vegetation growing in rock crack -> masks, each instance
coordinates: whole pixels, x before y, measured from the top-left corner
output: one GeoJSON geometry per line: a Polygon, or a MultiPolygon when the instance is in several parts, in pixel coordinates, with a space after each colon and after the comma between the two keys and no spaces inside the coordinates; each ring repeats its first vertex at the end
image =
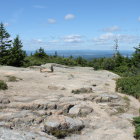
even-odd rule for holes
{"type": "Polygon", "coordinates": [[[50,132],[52,133],[51,134],[58,138],[59,139],[61,139],[71,135],[72,134],[80,134],[80,131],[64,130],[54,130],[50,132]]]}
{"type": "Polygon", "coordinates": [[[6,83],[2,80],[0,80],[0,90],[4,90],[8,89],[8,87],[6,83]]]}
{"type": "Polygon", "coordinates": [[[7,76],[9,82],[16,82],[17,81],[17,77],[13,76],[7,76]]]}

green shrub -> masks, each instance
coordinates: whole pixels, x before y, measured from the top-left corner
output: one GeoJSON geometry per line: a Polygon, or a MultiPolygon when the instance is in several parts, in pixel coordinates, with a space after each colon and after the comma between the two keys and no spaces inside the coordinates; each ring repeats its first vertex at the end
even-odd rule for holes
{"type": "Polygon", "coordinates": [[[139,140],[140,140],[140,126],[135,128],[134,137],[139,140]]]}
{"type": "Polygon", "coordinates": [[[140,140],[140,117],[137,117],[133,118],[133,123],[135,127],[134,137],[139,140],[140,140]]]}
{"type": "Polygon", "coordinates": [[[114,70],[116,73],[122,76],[127,76],[129,73],[129,68],[127,66],[123,65],[122,66],[116,67],[114,70]]]}
{"type": "Polygon", "coordinates": [[[134,125],[140,125],[140,117],[136,117],[132,120],[135,120],[133,121],[134,125]]]}
{"type": "Polygon", "coordinates": [[[8,89],[8,87],[6,83],[2,80],[0,80],[0,90],[4,90],[8,89]]]}
{"type": "Polygon", "coordinates": [[[103,69],[108,70],[114,70],[115,66],[115,62],[114,59],[110,58],[106,58],[106,60],[105,58],[102,64],[103,69]]]}
{"type": "Polygon", "coordinates": [[[40,58],[33,56],[28,56],[28,58],[27,56],[25,60],[26,62],[25,64],[24,62],[24,67],[35,66],[39,66],[48,62],[44,59],[46,58],[40,58]]]}
{"type": "Polygon", "coordinates": [[[116,83],[116,91],[118,91],[126,94],[131,95],[137,98],[139,98],[140,96],[140,76],[134,76],[130,77],[126,77],[118,79],[116,83]]]}

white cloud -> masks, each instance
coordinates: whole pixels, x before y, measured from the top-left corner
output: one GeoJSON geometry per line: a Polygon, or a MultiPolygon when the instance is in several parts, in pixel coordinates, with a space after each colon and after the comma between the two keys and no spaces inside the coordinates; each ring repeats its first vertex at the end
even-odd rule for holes
{"type": "Polygon", "coordinates": [[[107,34],[102,34],[99,38],[102,40],[109,40],[115,37],[116,36],[112,33],[105,33],[107,34]]]}
{"type": "Polygon", "coordinates": [[[7,23],[4,23],[5,28],[6,27],[9,26],[9,23],[5,22],[7,23]]]}
{"type": "Polygon", "coordinates": [[[40,9],[42,9],[47,8],[45,6],[41,5],[33,5],[33,8],[40,9]]]}
{"type": "Polygon", "coordinates": [[[33,39],[30,41],[34,43],[41,44],[45,42],[41,39],[33,39]]]}
{"type": "Polygon", "coordinates": [[[134,35],[130,35],[125,34],[121,35],[118,35],[118,39],[122,42],[129,43],[127,44],[139,43],[140,36],[134,35]]]}
{"type": "Polygon", "coordinates": [[[55,24],[56,22],[56,20],[52,18],[49,18],[48,21],[49,24],[55,24]]]}
{"type": "Polygon", "coordinates": [[[114,39],[116,38],[116,35],[112,33],[104,33],[106,34],[102,34],[98,37],[96,37],[92,40],[97,41],[102,41],[114,39]]]}
{"type": "Polygon", "coordinates": [[[120,27],[115,25],[114,26],[108,27],[103,29],[103,31],[108,32],[113,32],[121,30],[120,29],[120,27]]]}
{"type": "Polygon", "coordinates": [[[67,35],[69,36],[65,36],[63,39],[64,42],[69,43],[78,43],[83,42],[82,37],[81,35],[67,35]]]}
{"type": "Polygon", "coordinates": [[[109,43],[115,40],[116,39],[118,39],[120,43],[131,44],[138,42],[140,38],[140,36],[131,35],[127,34],[118,34],[108,33],[104,33],[106,34],[102,34],[98,37],[94,37],[93,40],[94,43],[102,44],[109,43]]]}
{"type": "Polygon", "coordinates": [[[140,21],[140,17],[138,17],[138,21],[140,21]]]}
{"type": "Polygon", "coordinates": [[[64,18],[66,20],[71,20],[75,18],[75,15],[71,14],[67,14],[64,18]]]}

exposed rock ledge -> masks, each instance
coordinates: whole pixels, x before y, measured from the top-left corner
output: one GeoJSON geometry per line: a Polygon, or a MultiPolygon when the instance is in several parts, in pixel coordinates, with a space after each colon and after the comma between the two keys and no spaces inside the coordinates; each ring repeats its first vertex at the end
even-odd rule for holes
{"type": "MultiPolygon", "coordinates": [[[[125,140],[134,140],[133,134],[134,130],[132,123],[132,118],[138,115],[138,112],[140,105],[138,101],[132,97],[126,96],[115,92],[115,81],[119,76],[110,72],[106,71],[94,71],[93,68],[84,67],[70,67],[54,64],[54,73],[40,73],[39,68],[34,67],[28,68],[0,67],[0,79],[6,81],[8,85],[8,90],[4,91],[0,90],[0,140],[15,140],[13,139],[21,140],[29,140],[33,139],[40,140],[55,140],[60,138],[68,140],[125,140]],[[14,82],[7,80],[8,76],[16,76],[18,80],[14,82]]],[[[49,68],[52,64],[48,64],[41,66],[44,67],[49,68]]]]}

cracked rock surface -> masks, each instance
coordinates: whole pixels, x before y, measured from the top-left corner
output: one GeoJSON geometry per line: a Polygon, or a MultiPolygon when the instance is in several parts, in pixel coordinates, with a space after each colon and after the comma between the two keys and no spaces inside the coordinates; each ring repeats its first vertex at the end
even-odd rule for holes
{"type": "MultiPolygon", "coordinates": [[[[133,136],[134,128],[132,121],[133,117],[138,116],[139,112],[140,104],[135,98],[128,96],[115,92],[115,79],[119,78],[119,76],[110,72],[104,70],[100,71],[96,71],[92,68],[86,67],[69,67],[61,65],[54,64],[54,72],[52,73],[48,72],[40,73],[40,67],[22,68],[18,68],[6,66],[0,66],[0,80],[5,80],[8,86],[8,90],[0,90],[0,140],[33,140],[31,139],[40,140],[55,140],[60,138],[67,140],[104,140],[135,140],[133,136]],[[10,77],[13,76],[21,80],[8,81],[8,77],[10,77]]],[[[48,68],[52,65],[51,64],[47,64],[42,66],[48,68]]]]}

